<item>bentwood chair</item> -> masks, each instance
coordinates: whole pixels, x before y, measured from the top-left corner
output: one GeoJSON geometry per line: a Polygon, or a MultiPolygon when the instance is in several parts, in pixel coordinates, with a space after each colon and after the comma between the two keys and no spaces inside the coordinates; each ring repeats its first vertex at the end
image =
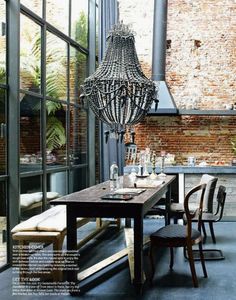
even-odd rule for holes
{"type": "MultiPolygon", "coordinates": [[[[204,212],[203,210],[202,219],[202,223],[208,223],[210,230],[211,235],[213,243],[216,243],[216,240],[214,232],[213,224],[220,221],[222,218],[225,204],[226,192],[226,187],[221,185],[218,190],[217,197],[217,205],[215,213],[211,212],[204,212]]],[[[196,222],[198,220],[192,220],[196,222]]]]}
{"type": "MultiPolygon", "coordinates": [[[[202,176],[199,184],[206,184],[206,188],[203,201],[203,212],[208,212],[212,213],[213,209],[213,202],[214,194],[218,178],[215,177],[207,174],[203,174],[202,176]]],[[[170,217],[174,219],[176,224],[178,219],[182,219],[185,211],[184,210],[184,205],[181,203],[171,203],[170,208],[170,217]]],[[[195,210],[198,206],[198,202],[194,203],[190,203],[189,208],[190,206],[190,210],[195,210]]],[[[203,226],[202,230],[203,229],[204,236],[206,239],[206,233],[204,225],[203,226]]],[[[198,200],[200,195],[197,195],[198,200]]]]}
{"type": "MultiPolygon", "coordinates": [[[[218,178],[215,177],[207,174],[203,174],[202,176],[199,184],[206,184],[206,190],[204,195],[203,206],[203,211],[206,212],[212,212],[213,210],[213,201],[215,189],[218,178]]],[[[174,219],[174,223],[177,223],[179,219],[183,219],[184,212],[184,205],[185,204],[172,201],[170,205],[169,211],[169,215],[171,219],[174,219]]],[[[153,214],[165,216],[166,212],[165,205],[160,205],[160,203],[158,203],[158,204],[154,206],[149,214],[153,214]]],[[[194,210],[196,209],[198,205],[198,201],[195,203],[190,203],[190,210],[194,210]]],[[[203,228],[204,239],[207,236],[205,228],[203,223],[203,228]]],[[[198,200],[200,195],[197,195],[197,200],[198,200]]]]}
{"type": "Polygon", "coordinates": [[[185,197],[184,203],[184,207],[186,216],[186,225],[175,224],[171,224],[163,227],[151,234],[150,239],[151,244],[150,247],[150,259],[152,271],[151,276],[151,281],[153,278],[155,270],[154,265],[154,253],[155,247],[166,247],[170,248],[170,269],[172,269],[174,264],[174,253],[173,248],[178,247],[182,247],[187,250],[188,255],[189,259],[189,263],[194,287],[198,287],[198,280],[196,274],[194,261],[193,256],[193,251],[192,246],[198,244],[204,277],[207,277],[207,273],[205,265],[204,256],[202,249],[201,221],[202,215],[204,194],[206,188],[206,184],[202,184],[195,187],[189,191],[185,197]],[[200,197],[199,206],[195,212],[191,212],[189,208],[189,200],[191,196],[195,193],[201,191],[200,197]],[[197,229],[192,228],[192,221],[193,217],[198,219],[198,224],[197,229]]]}
{"type": "MultiPolygon", "coordinates": [[[[213,243],[215,244],[216,240],[214,231],[213,224],[220,221],[222,218],[225,204],[226,194],[226,187],[221,185],[219,187],[216,199],[217,201],[217,205],[215,213],[203,212],[202,217],[202,226],[204,229],[204,223],[208,223],[213,243]]],[[[215,260],[224,259],[223,252],[219,249],[211,249],[207,248],[209,249],[204,249],[205,260],[215,260]]],[[[199,256],[197,251],[194,251],[194,258],[195,260],[199,260],[199,256]]],[[[197,222],[197,219],[193,219],[192,222],[197,222]]]]}

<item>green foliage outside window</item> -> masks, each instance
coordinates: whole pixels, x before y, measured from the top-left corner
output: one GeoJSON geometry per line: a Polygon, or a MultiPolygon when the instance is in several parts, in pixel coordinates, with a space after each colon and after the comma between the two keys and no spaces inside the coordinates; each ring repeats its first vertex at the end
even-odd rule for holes
{"type": "MultiPolygon", "coordinates": [[[[62,92],[62,90],[65,86],[66,62],[66,57],[61,57],[61,53],[55,46],[58,38],[53,39],[53,35],[50,35],[50,39],[47,40],[47,46],[49,49],[46,60],[46,83],[47,95],[54,100],[58,100],[62,92]]],[[[28,33],[31,45],[32,44],[30,57],[28,51],[24,49],[22,42],[21,61],[21,66],[23,67],[21,71],[21,76],[27,78],[31,85],[28,90],[39,92],[41,84],[41,37],[38,33],[33,37],[28,33]]],[[[51,151],[63,147],[66,143],[66,134],[65,129],[60,119],[56,115],[58,111],[63,110],[63,106],[59,101],[46,101],[47,118],[46,137],[46,148],[51,151]]],[[[75,39],[79,44],[83,45],[87,44],[87,35],[88,31],[87,24],[87,17],[84,12],[80,12],[79,20],[75,23],[76,34],[75,39]]],[[[77,51],[76,59],[76,63],[78,67],[86,65],[86,59],[85,55],[77,51]]],[[[79,76],[77,83],[79,87],[85,77],[86,69],[80,67],[79,76]]],[[[36,111],[40,110],[40,105],[38,102],[32,109],[36,111]]],[[[1,81],[1,69],[0,71],[0,83],[1,81]]]]}
{"type": "Polygon", "coordinates": [[[5,84],[6,77],[6,73],[5,68],[1,67],[0,68],[0,82],[1,84],[5,84]]]}

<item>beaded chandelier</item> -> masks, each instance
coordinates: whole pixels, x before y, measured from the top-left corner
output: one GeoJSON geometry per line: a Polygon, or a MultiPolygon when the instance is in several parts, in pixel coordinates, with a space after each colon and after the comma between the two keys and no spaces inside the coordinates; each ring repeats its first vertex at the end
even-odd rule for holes
{"type": "Polygon", "coordinates": [[[123,24],[116,24],[109,33],[107,39],[107,49],[103,60],[93,75],[87,78],[82,86],[82,96],[86,97],[91,108],[94,113],[100,120],[109,125],[110,131],[116,134],[123,134],[127,126],[131,126],[140,122],[144,117],[150,108],[153,101],[156,101],[156,109],[158,104],[157,95],[157,90],[154,82],[148,79],[143,73],[136,53],[134,35],[128,27],[123,24]]]}

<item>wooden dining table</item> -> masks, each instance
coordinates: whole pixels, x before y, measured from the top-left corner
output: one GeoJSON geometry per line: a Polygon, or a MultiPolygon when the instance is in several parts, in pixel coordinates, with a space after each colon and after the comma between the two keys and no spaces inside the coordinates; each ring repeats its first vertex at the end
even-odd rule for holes
{"type": "MultiPolygon", "coordinates": [[[[138,292],[140,292],[144,283],[143,260],[143,219],[146,213],[164,196],[166,200],[167,212],[171,197],[171,185],[176,176],[172,175],[168,175],[161,179],[161,184],[155,187],[149,188],[150,187],[145,188],[145,191],[137,195],[133,196],[133,198],[127,201],[121,200],[104,200],[100,198],[110,192],[109,181],[98,184],[85,189],[62,197],[51,201],[51,204],[56,205],[66,205],[67,209],[67,251],[76,250],[77,244],[77,237],[76,218],[80,217],[97,218],[103,218],[107,217],[111,218],[126,218],[126,220],[133,219],[133,248],[134,274],[133,283],[138,292]]],[[[70,271],[66,271],[66,280],[73,283],[77,282],[77,272],[72,270],[70,271]]],[[[124,186],[133,187],[133,182],[129,176],[124,176],[123,182],[124,186]]],[[[170,221],[167,213],[166,220],[166,224],[170,221]]]]}

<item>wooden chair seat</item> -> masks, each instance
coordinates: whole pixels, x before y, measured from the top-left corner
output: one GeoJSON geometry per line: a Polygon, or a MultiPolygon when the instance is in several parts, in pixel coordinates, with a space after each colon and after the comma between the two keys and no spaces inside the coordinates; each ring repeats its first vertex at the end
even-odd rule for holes
{"type": "MultiPolygon", "coordinates": [[[[171,241],[176,248],[179,243],[181,245],[179,246],[187,245],[186,226],[175,224],[171,224],[161,228],[155,232],[150,236],[150,240],[157,245],[160,244],[162,247],[166,244],[170,244],[171,241]]],[[[191,237],[192,243],[193,244],[195,244],[195,240],[201,239],[201,234],[198,230],[192,229],[191,237]]]]}

